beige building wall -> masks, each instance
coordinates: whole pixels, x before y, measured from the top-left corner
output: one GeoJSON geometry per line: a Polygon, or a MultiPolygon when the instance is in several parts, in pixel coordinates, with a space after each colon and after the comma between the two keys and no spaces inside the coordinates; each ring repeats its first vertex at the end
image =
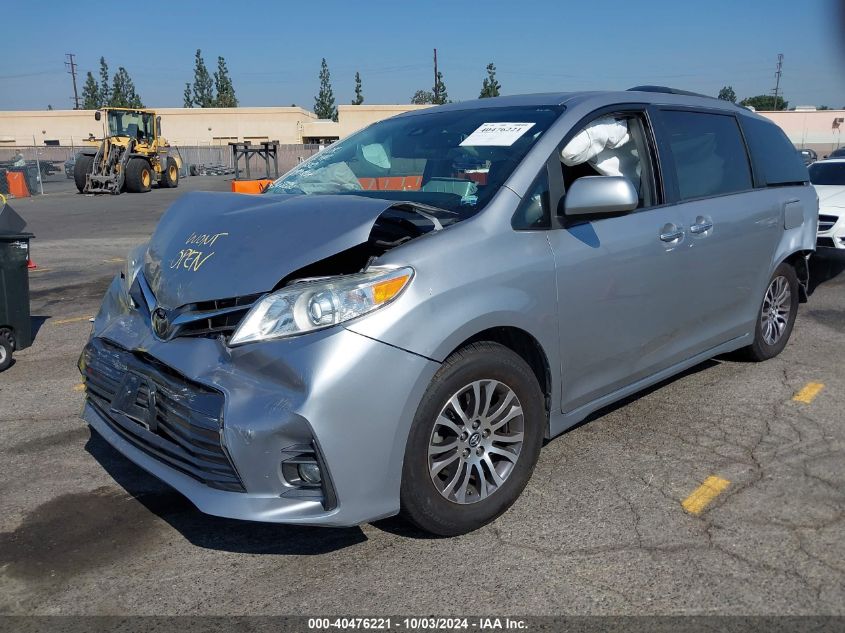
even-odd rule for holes
{"type": "MultiPolygon", "coordinates": [[[[276,140],[283,144],[301,144],[303,140],[342,138],[374,122],[405,112],[431,106],[366,104],[360,105],[339,105],[339,121],[318,120],[314,113],[299,107],[221,108],[164,108],[156,110],[162,118],[162,134],[172,143],[185,146],[224,145],[231,141],[245,141],[276,140]]],[[[64,146],[79,145],[90,136],[102,136],[102,123],[95,121],[93,111],[54,110],[50,111],[0,111],[0,147],[44,145],[45,141],[57,141],[64,146]]],[[[759,112],[780,126],[795,145],[814,149],[822,156],[843,145],[842,131],[845,126],[845,110],[759,112]]]]}
{"type": "Polygon", "coordinates": [[[819,158],[842,146],[845,141],[842,132],[845,127],[845,110],[821,110],[819,111],[760,111],[759,114],[771,120],[783,129],[786,134],[796,147],[813,149],[819,154],[819,158]]]}
{"type": "MultiPolygon", "coordinates": [[[[317,119],[314,113],[298,107],[226,108],[166,108],[156,109],[162,120],[162,133],[171,143],[179,145],[224,145],[231,141],[250,141],[276,140],[283,144],[301,144],[304,138],[341,138],[372,123],[406,111],[430,106],[402,105],[340,105],[338,122],[317,119]]],[[[42,145],[47,141],[57,141],[64,146],[79,145],[90,136],[102,137],[102,123],[95,120],[93,110],[55,110],[51,111],[14,111],[0,112],[0,147],[42,145]]]]}

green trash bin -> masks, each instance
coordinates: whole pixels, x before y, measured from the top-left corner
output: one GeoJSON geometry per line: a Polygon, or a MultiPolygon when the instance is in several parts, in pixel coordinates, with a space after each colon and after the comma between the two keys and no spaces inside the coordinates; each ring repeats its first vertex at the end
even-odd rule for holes
{"type": "Polygon", "coordinates": [[[0,208],[0,371],[5,370],[11,364],[13,352],[30,346],[32,342],[28,273],[29,243],[34,236],[25,231],[26,223],[10,206],[5,205],[0,208]]]}

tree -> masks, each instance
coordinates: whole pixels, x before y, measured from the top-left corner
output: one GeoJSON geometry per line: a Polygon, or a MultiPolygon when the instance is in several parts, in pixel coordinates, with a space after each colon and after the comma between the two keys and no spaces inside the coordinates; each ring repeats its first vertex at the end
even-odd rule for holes
{"type": "Polygon", "coordinates": [[[107,64],[104,58],[102,55],[99,61],[100,65],[100,70],[99,99],[100,106],[105,106],[110,104],[111,91],[110,86],[109,72],[107,64]]]}
{"type": "Polygon", "coordinates": [[[214,107],[213,83],[210,75],[204,62],[200,49],[197,49],[195,56],[194,80],[192,90],[192,102],[194,106],[202,108],[214,107]]]}
{"type": "Polygon", "coordinates": [[[215,107],[238,107],[238,101],[235,94],[233,83],[229,75],[225,60],[222,56],[218,56],[217,65],[217,70],[214,74],[214,83],[216,91],[215,107]]]}
{"type": "Polygon", "coordinates": [[[500,90],[501,86],[496,77],[496,70],[495,65],[491,62],[486,66],[487,76],[483,82],[479,98],[483,98],[496,97],[500,95],[500,90]]]}
{"type": "Polygon", "coordinates": [[[53,106],[50,104],[47,105],[47,110],[50,111],[54,110],[53,109],[53,106]]]}
{"type": "Polygon", "coordinates": [[[448,99],[448,96],[442,73],[438,70],[436,77],[436,81],[432,91],[433,95],[431,103],[439,105],[447,103],[448,99]]]}
{"type": "Polygon", "coordinates": [[[787,110],[789,102],[784,100],[782,96],[778,96],[776,101],[774,95],[758,95],[741,100],[740,105],[745,106],[750,106],[757,110],[769,111],[774,110],[787,110]]]}
{"type": "Polygon", "coordinates": [[[425,104],[429,104],[433,103],[434,97],[433,93],[429,91],[425,90],[419,90],[414,93],[411,99],[411,104],[420,105],[425,104]]]}
{"type": "Polygon", "coordinates": [[[718,94],[718,99],[728,101],[736,104],[737,99],[736,94],[732,86],[728,85],[721,88],[718,94]]]}
{"type": "Polygon", "coordinates": [[[362,91],[362,83],[361,78],[359,72],[355,72],[355,98],[351,102],[352,105],[360,105],[364,103],[364,99],[362,91]]]}
{"type": "Polygon", "coordinates": [[[337,110],[335,105],[335,101],[330,81],[330,74],[327,63],[324,57],[321,63],[321,69],[319,74],[320,88],[319,92],[315,99],[314,111],[317,115],[319,119],[330,119],[337,122],[337,110]]]}
{"type": "Polygon", "coordinates": [[[191,86],[190,82],[186,82],[184,91],[183,96],[183,108],[193,108],[192,94],[191,90],[191,86]]]}
{"type": "Polygon", "coordinates": [[[115,74],[113,78],[110,101],[109,105],[113,107],[136,108],[144,108],[143,104],[139,96],[136,91],[134,84],[125,68],[121,66],[115,74]]]}
{"type": "Polygon", "coordinates": [[[828,106],[826,105],[822,105],[817,107],[817,110],[821,111],[825,110],[829,110],[832,109],[828,106]]]}
{"type": "Polygon", "coordinates": [[[82,93],[83,109],[90,110],[95,110],[101,106],[101,100],[100,91],[96,81],[92,73],[89,71],[86,76],[86,80],[83,87],[82,93]]]}

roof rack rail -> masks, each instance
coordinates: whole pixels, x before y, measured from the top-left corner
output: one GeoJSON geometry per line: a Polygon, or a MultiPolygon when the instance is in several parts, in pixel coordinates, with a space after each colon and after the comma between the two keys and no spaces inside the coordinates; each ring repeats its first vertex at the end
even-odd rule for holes
{"type": "Polygon", "coordinates": [[[629,91],[650,92],[699,97],[710,98],[712,99],[713,97],[699,93],[672,88],[671,87],[651,85],[643,85],[630,88],[627,90],[629,91]]]}

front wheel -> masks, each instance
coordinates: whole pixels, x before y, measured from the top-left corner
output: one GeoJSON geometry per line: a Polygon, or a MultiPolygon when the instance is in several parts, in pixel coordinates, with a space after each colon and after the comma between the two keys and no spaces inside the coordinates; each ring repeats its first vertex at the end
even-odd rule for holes
{"type": "Polygon", "coordinates": [[[479,342],[463,348],[448,358],[432,380],[415,417],[406,448],[401,486],[401,506],[403,515],[423,530],[445,536],[464,534],[489,523],[508,509],[526,486],[538,458],[546,422],[544,398],[535,374],[525,361],[510,349],[493,342],[479,342]]]}
{"type": "Polygon", "coordinates": [[[128,192],[135,193],[149,192],[152,184],[152,169],[149,162],[142,158],[131,158],[126,166],[125,181],[125,187],[128,192]]]}
{"type": "Polygon", "coordinates": [[[747,357],[754,361],[764,361],[778,355],[785,347],[789,339],[796,319],[799,301],[798,279],[793,267],[786,263],[781,263],[774,272],[765,292],[757,319],[753,343],[745,349],[747,357]]]}
{"type": "Polygon", "coordinates": [[[73,177],[77,188],[80,193],[83,193],[86,184],[87,176],[92,172],[95,156],[79,155],[76,160],[74,167],[73,177]]]}

